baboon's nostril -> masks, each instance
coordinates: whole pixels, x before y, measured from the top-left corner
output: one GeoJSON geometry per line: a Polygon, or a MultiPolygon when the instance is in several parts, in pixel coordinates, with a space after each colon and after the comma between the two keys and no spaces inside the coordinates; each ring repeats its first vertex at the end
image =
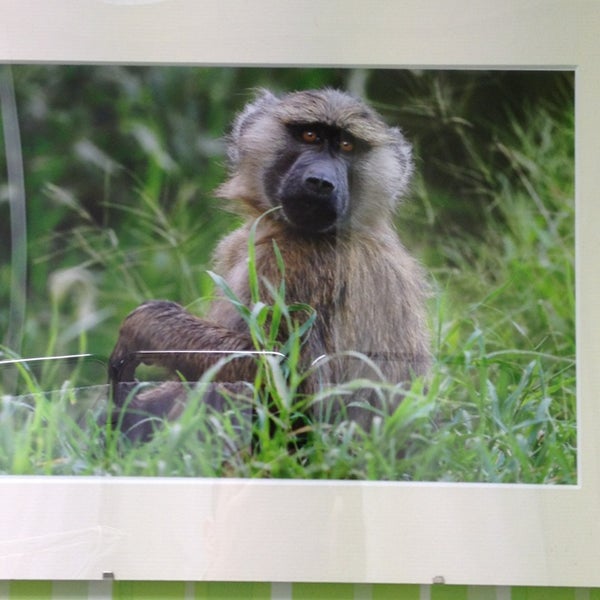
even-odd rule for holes
{"type": "Polygon", "coordinates": [[[332,182],[324,178],[314,176],[306,177],[305,183],[308,188],[319,193],[328,193],[334,190],[335,186],[332,182]]]}

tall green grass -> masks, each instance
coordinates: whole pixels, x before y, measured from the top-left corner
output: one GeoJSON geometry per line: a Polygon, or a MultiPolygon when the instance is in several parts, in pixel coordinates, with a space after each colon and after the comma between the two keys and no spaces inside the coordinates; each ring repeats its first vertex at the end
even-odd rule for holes
{"type": "MultiPolygon", "coordinates": [[[[86,168],[100,190],[95,215],[84,197],[60,184],[44,185],[46,197],[61,215],[61,228],[47,236],[39,233],[31,238],[33,288],[48,279],[49,293],[30,302],[30,315],[25,328],[24,352],[28,355],[100,354],[76,359],[17,364],[3,389],[0,411],[0,473],[8,474],[219,476],[416,481],[462,481],[548,483],[576,483],[577,436],[575,380],[573,142],[574,128],[572,107],[537,104],[491,128],[485,143],[475,138],[476,127],[460,115],[461,101],[449,100],[438,90],[420,98],[436,107],[461,150],[461,164],[446,164],[455,177],[453,186],[417,177],[410,200],[401,209],[398,224],[402,239],[419,257],[431,275],[433,293],[429,304],[435,361],[430,376],[404,390],[404,400],[394,409],[377,415],[369,432],[342,418],[324,422],[312,419],[306,408],[317,403],[324,406],[362,381],[304,398],[297,392],[303,374],[296,361],[303,332],[310,324],[308,307],[286,305],[284,284],[274,281],[266,297],[259,297],[257,279],[252,277],[253,305],[242,306],[217,275],[208,275],[210,246],[237,221],[209,207],[208,193],[174,166],[190,160],[165,140],[167,126],[156,114],[144,132],[130,123],[131,139],[153,138],[144,161],[136,150],[137,167],[105,154],[86,153],[86,168]],[[283,361],[263,356],[249,397],[231,399],[226,411],[217,412],[204,405],[196,392],[179,421],[159,427],[150,443],[133,445],[98,419],[108,400],[105,365],[121,319],[142,300],[169,297],[202,314],[217,286],[237,305],[251,329],[257,348],[282,350],[275,344],[277,325],[285,322],[290,335],[283,361]],[[128,187],[132,198],[123,201],[122,192],[128,187]],[[255,411],[252,423],[248,420],[248,405],[255,411]]],[[[149,100],[131,83],[131,106],[119,107],[123,123],[149,100]]],[[[384,396],[398,393],[395,387],[373,383],[384,396]]],[[[418,142],[418,166],[426,163],[425,147],[418,142]]],[[[210,170],[211,186],[222,177],[222,169],[210,170]]],[[[15,358],[10,348],[2,348],[0,360],[15,358]]],[[[2,280],[7,280],[9,263],[0,269],[2,280]]],[[[215,121],[224,123],[228,115],[216,112],[215,121]]],[[[173,116],[167,125],[184,130],[173,116]]],[[[213,75],[213,85],[228,85],[213,75]]]]}

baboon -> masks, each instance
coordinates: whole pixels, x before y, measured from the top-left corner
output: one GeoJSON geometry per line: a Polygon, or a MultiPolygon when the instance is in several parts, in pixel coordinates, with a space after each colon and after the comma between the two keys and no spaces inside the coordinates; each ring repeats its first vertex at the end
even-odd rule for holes
{"type": "MultiPolygon", "coordinates": [[[[255,227],[255,259],[260,285],[277,285],[282,275],[273,247],[277,247],[283,260],[286,302],[308,304],[315,310],[316,318],[302,345],[302,362],[307,368],[317,357],[361,353],[375,363],[384,377],[393,382],[404,382],[427,371],[430,361],[425,311],[426,286],[423,271],[401,244],[392,221],[397,204],[406,190],[412,171],[411,147],[398,128],[389,127],[370,106],[342,91],[328,89],[288,93],[279,97],[267,91],[260,91],[235,120],[228,142],[230,177],[216,192],[217,197],[233,202],[247,221],[219,243],[214,256],[214,269],[246,305],[251,304],[248,269],[248,243],[253,224],[260,217],[255,227]]],[[[220,356],[166,351],[209,350],[240,352],[256,350],[245,322],[229,300],[221,296],[212,303],[206,318],[198,318],[171,301],[149,301],[134,310],[124,321],[110,361],[110,376],[114,384],[133,380],[136,367],[142,360],[155,362],[188,381],[197,380],[220,356]],[[138,351],[157,352],[141,356],[138,351]]],[[[177,414],[178,383],[166,384],[161,390],[140,395],[133,402],[135,408],[170,418],[177,414]]],[[[362,360],[325,360],[319,378],[307,378],[304,392],[314,391],[319,381],[338,383],[367,372],[347,365],[362,360]]],[[[219,382],[253,381],[253,361],[230,361],[217,374],[219,382]]],[[[350,409],[347,414],[365,427],[370,423],[369,411],[350,409]]],[[[123,402],[123,392],[115,394],[117,406],[123,402]]]]}

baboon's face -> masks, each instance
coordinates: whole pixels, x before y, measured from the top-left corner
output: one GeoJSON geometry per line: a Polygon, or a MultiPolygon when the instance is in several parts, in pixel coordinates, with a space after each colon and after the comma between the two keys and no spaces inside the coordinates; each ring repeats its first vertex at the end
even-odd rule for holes
{"type": "Polygon", "coordinates": [[[345,93],[328,89],[289,93],[279,98],[266,91],[247,106],[235,121],[229,140],[228,151],[232,170],[230,179],[218,189],[220,197],[244,202],[258,215],[276,206],[282,210],[272,214],[272,219],[281,219],[290,227],[311,234],[322,234],[341,230],[371,230],[379,224],[389,221],[400,197],[406,188],[412,169],[410,146],[397,128],[387,126],[380,116],[367,105],[345,93]]]}
{"type": "Polygon", "coordinates": [[[265,171],[264,178],[265,191],[272,206],[281,206],[284,219],[294,228],[310,233],[325,233],[342,226],[350,215],[351,177],[353,165],[364,144],[347,131],[337,127],[320,123],[295,123],[284,126],[287,139],[285,150],[272,166],[265,171]]]}

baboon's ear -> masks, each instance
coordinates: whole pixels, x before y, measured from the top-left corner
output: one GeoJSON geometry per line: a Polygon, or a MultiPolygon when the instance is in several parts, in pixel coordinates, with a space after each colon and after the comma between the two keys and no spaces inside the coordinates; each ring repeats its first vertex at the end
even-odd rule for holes
{"type": "Polygon", "coordinates": [[[405,188],[413,172],[412,146],[406,139],[399,128],[395,127],[390,128],[390,132],[393,137],[393,146],[401,171],[401,184],[402,188],[405,188]]]}
{"type": "Polygon", "coordinates": [[[390,132],[393,137],[394,142],[393,143],[395,150],[399,157],[400,161],[404,164],[409,164],[412,160],[412,149],[411,144],[407,141],[402,132],[399,128],[395,127],[391,127],[390,132]]]}
{"type": "Polygon", "coordinates": [[[239,159],[239,145],[240,139],[249,126],[257,120],[264,113],[278,102],[278,98],[272,93],[265,89],[260,89],[256,91],[256,96],[254,100],[246,105],[240,114],[234,120],[232,129],[228,141],[228,156],[233,166],[236,165],[239,159]]]}

